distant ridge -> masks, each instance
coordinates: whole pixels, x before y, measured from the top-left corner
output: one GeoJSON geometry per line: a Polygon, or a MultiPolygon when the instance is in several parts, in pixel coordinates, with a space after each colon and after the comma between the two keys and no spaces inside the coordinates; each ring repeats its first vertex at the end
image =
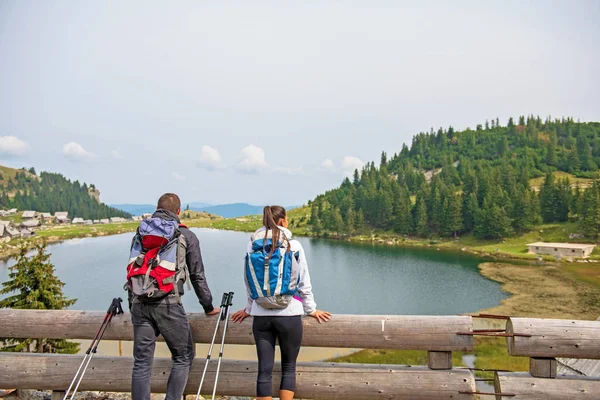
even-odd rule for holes
{"type": "Polygon", "coordinates": [[[137,216],[147,213],[152,213],[156,210],[156,205],[148,204],[112,204],[109,206],[137,216]]]}
{"type": "MultiPolygon", "coordinates": [[[[206,212],[226,218],[232,218],[250,215],[261,215],[264,207],[263,205],[253,205],[246,203],[235,203],[216,205],[211,205],[199,202],[182,203],[182,212],[189,204],[190,210],[195,211],[206,212]]],[[[140,215],[146,213],[151,213],[155,211],[156,206],[152,204],[113,204],[110,206],[134,215],[140,215]]],[[[285,209],[289,210],[300,207],[298,206],[290,206],[285,209]]]]}
{"type": "Polygon", "coordinates": [[[233,203],[229,204],[217,205],[205,207],[194,207],[190,205],[190,209],[196,211],[204,211],[208,212],[212,214],[219,215],[225,218],[232,218],[244,216],[249,215],[261,214],[264,206],[260,206],[252,205],[245,203],[233,203]]]}

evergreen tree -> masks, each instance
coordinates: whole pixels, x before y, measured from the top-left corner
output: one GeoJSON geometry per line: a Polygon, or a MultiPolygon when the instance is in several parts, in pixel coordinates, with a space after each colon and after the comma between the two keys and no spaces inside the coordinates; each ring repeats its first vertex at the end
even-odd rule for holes
{"type": "Polygon", "coordinates": [[[462,213],[460,197],[455,194],[446,197],[444,201],[444,228],[443,230],[445,235],[448,236],[454,235],[455,238],[458,232],[462,229],[462,213]]]}
{"type": "MultiPolygon", "coordinates": [[[[27,256],[28,249],[25,245],[21,246],[19,255],[16,264],[10,268],[9,281],[3,283],[0,294],[10,295],[0,301],[0,308],[55,310],[67,308],[75,303],[77,299],[68,299],[63,295],[62,288],[64,284],[54,275],[54,267],[50,261],[50,254],[46,253],[46,243],[35,246],[36,253],[30,257],[27,256]]],[[[2,351],[18,351],[60,353],[75,354],[78,350],[79,344],[62,339],[45,339],[9,338],[3,340],[2,351]]]]}
{"type": "Polygon", "coordinates": [[[592,186],[585,191],[582,197],[582,205],[579,220],[580,229],[586,237],[596,239],[600,233],[600,185],[598,181],[595,181],[592,186]]]}
{"type": "Polygon", "coordinates": [[[312,206],[311,207],[311,211],[310,224],[312,228],[312,232],[317,235],[319,235],[322,229],[321,220],[320,222],[319,213],[319,209],[318,205],[313,202],[312,206]]]}
{"type": "Polygon", "coordinates": [[[419,197],[415,206],[414,219],[415,232],[418,236],[423,237],[429,237],[430,233],[427,214],[427,208],[424,199],[421,197],[419,197]]]}

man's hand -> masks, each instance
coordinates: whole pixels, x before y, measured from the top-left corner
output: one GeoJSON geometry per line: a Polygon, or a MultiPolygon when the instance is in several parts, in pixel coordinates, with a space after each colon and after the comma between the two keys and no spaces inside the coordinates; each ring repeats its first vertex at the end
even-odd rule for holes
{"type": "Polygon", "coordinates": [[[213,315],[219,314],[221,312],[220,308],[215,308],[211,311],[206,313],[206,315],[212,316],[213,315]]]}

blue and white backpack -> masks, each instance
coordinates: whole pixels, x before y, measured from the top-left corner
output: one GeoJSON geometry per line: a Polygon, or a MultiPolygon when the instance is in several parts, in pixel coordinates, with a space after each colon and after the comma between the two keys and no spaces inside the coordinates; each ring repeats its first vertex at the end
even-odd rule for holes
{"type": "Polygon", "coordinates": [[[245,268],[246,280],[250,291],[251,297],[257,304],[266,309],[282,309],[288,306],[297,292],[300,278],[299,253],[291,250],[289,242],[285,237],[285,233],[281,230],[279,239],[273,254],[269,257],[273,243],[271,230],[265,231],[264,229],[256,232],[251,236],[252,246],[251,251],[245,256],[245,268]]]}

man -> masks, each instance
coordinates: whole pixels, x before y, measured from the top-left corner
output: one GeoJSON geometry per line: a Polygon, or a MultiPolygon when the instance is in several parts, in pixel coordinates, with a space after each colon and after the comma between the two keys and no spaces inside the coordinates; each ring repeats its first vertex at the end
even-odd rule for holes
{"type": "MultiPolygon", "coordinates": [[[[195,348],[187,316],[181,303],[180,295],[183,294],[183,281],[175,281],[173,291],[164,297],[157,303],[149,303],[132,294],[130,304],[134,334],[134,365],[132,375],[132,400],[150,400],[150,381],[156,338],[161,333],[172,355],[173,364],[167,385],[166,400],[181,400],[195,354],[195,348]]],[[[195,234],[182,225],[178,227],[185,241],[185,258],[192,286],[206,314],[211,315],[219,314],[220,309],[212,306],[212,296],[205,279],[204,268],[198,239],[195,234]]],[[[154,218],[178,224],[181,204],[178,195],[171,193],[160,196],[154,218]]]]}

